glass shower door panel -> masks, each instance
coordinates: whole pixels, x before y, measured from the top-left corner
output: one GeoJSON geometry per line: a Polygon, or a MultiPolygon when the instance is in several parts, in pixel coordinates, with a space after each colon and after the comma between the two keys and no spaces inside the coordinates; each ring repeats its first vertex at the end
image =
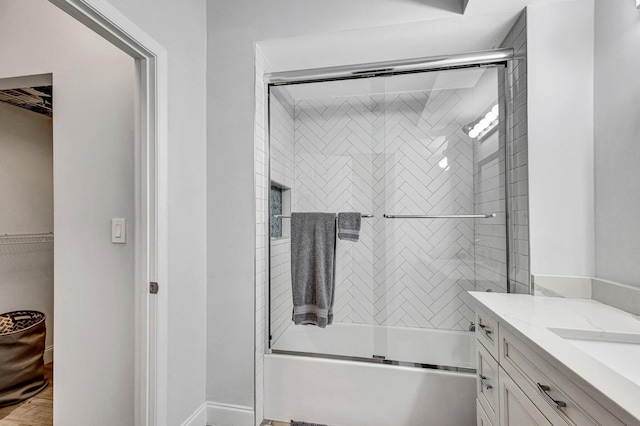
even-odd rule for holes
{"type": "Polygon", "coordinates": [[[500,149],[502,139],[499,124],[498,68],[470,68],[391,77],[386,79],[388,89],[384,101],[384,160],[379,163],[385,179],[373,192],[376,215],[410,216],[415,215],[448,216],[490,214],[496,216],[487,218],[388,218],[375,222],[376,248],[380,249],[375,280],[375,316],[379,328],[375,348],[392,360],[461,367],[473,367],[473,340],[468,328],[474,317],[473,309],[466,303],[466,291],[488,288],[506,289],[506,257],[504,185],[504,149],[500,149]],[[402,90],[403,86],[423,87],[415,90],[402,90]],[[478,276],[484,281],[478,285],[478,276]]]}
{"type": "MultiPolygon", "coordinates": [[[[371,188],[375,173],[374,160],[375,134],[379,129],[374,114],[376,106],[370,79],[301,84],[288,88],[271,88],[271,171],[272,181],[282,180],[283,152],[290,153],[291,170],[288,174],[291,178],[286,185],[290,192],[290,212],[327,212],[332,213],[354,211],[369,214],[373,211],[371,188]]],[[[290,244],[285,231],[283,238],[271,240],[271,348],[277,351],[300,352],[363,358],[372,358],[373,352],[374,295],[373,290],[373,239],[371,218],[363,218],[358,243],[338,239],[336,243],[336,278],[332,324],[324,328],[294,325],[291,320],[291,285],[290,244]]]]}
{"type": "Polygon", "coordinates": [[[506,235],[505,224],[504,145],[498,84],[498,66],[270,87],[270,177],[275,190],[272,217],[270,269],[270,314],[271,348],[276,351],[299,352],[468,368],[474,367],[473,336],[468,330],[474,314],[464,298],[468,290],[506,291],[506,235]],[[354,211],[374,215],[363,219],[358,243],[337,239],[334,323],[324,328],[294,325],[291,320],[292,304],[290,220],[275,217],[293,212],[333,212],[354,211]],[[485,218],[391,219],[388,215],[489,215],[485,218]]]}

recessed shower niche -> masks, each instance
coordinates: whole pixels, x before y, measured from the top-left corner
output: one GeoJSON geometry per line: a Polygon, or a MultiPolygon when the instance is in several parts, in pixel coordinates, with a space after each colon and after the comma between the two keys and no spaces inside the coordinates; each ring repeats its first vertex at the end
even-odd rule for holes
{"type": "Polygon", "coordinates": [[[288,238],[290,235],[290,223],[287,221],[283,221],[283,216],[288,216],[291,212],[291,193],[290,189],[282,185],[272,181],[270,188],[270,195],[269,199],[270,203],[270,237],[273,239],[288,238]]]}

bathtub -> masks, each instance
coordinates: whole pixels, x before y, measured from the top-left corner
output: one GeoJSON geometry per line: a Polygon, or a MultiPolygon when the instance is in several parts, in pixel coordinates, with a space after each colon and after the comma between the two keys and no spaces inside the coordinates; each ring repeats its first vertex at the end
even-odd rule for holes
{"type": "Polygon", "coordinates": [[[323,330],[315,327],[290,326],[272,345],[273,353],[264,355],[264,418],[285,421],[293,419],[339,426],[414,426],[427,425],[466,426],[475,424],[476,377],[471,369],[475,368],[475,346],[474,334],[469,332],[448,331],[346,324],[337,323],[323,330]],[[337,357],[370,358],[374,355],[385,356],[388,360],[462,368],[462,372],[355,361],[283,354],[277,351],[331,355],[337,357]]]}

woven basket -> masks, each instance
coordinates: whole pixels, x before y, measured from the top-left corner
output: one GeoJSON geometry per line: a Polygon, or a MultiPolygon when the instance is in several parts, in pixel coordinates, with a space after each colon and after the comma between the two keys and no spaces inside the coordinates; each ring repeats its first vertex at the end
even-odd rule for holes
{"type": "Polygon", "coordinates": [[[43,356],[45,348],[46,329],[45,324],[45,316],[42,312],[30,311],[16,311],[0,315],[0,407],[11,405],[21,402],[33,396],[45,388],[48,383],[44,376],[44,361],[43,356]]]}

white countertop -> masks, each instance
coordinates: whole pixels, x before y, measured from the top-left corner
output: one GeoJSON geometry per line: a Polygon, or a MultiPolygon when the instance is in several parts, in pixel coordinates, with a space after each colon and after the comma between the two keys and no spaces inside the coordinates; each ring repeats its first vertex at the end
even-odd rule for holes
{"type": "MultiPolygon", "coordinates": [[[[522,337],[532,342],[581,378],[586,381],[619,406],[640,421],[640,384],[610,367],[550,330],[557,329],[581,330],[604,334],[622,333],[640,336],[640,317],[592,300],[509,294],[478,292],[469,292],[473,299],[483,308],[498,317],[501,324],[522,337]]],[[[640,358],[636,367],[640,369],[640,358]]]]}

